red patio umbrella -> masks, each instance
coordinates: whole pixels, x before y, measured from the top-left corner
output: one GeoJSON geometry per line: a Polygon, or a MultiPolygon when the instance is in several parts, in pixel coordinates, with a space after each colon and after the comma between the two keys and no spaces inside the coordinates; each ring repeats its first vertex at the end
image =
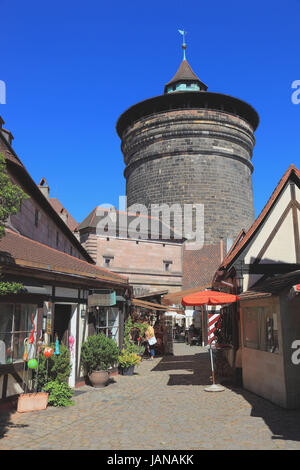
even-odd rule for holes
{"type": "Polygon", "coordinates": [[[207,291],[202,291],[191,294],[182,298],[182,305],[187,306],[213,305],[221,305],[231,303],[239,300],[238,296],[217,291],[205,290],[207,291]]]}
{"type": "MultiPolygon", "coordinates": [[[[187,306],[217,305],[222,305],[235,302],[240,299],[238,296],[217,291],[206,290],[191,294],[182,298],[182,305],[187,306]]],[[[212,355],[211,340],[210,343],[210,355],[212,374],[212,378],[213,384],[210,386],[205,388],[206,391],[222,391],[225,389],[215,384],[214,368],[212,355]]]]}

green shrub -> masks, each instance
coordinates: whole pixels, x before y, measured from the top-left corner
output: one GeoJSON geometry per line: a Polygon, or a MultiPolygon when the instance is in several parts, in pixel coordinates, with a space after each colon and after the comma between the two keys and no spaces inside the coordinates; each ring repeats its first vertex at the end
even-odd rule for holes
{"type": "MultiPolygon", "coordinates": [[[[70,363],[70,353],[68,349],[64,344],[60,344],[59,347],[60,354],[58,355],[53,354],[50,358],[46,358],[42,350],[39,356],[39,365],[37,382],[37,386],[39,391],[43,389],[46,384],[51,381],[55,381],[59,383],[67,383],[71,372],[72,367],[70,363]],[[47,360],[48,362],[48,375],[47,372],[47,360]]],[[[53,342],[50,346],[55,351],[55,345],[53,342]]],[[[34,378],[34,384],[36,379],[34,378]]]]}
{"type": "Polygon", "coordinates": [[[71,400],[72,395],[73,397],[73,392],[71,388],[66,382],[50,381],[43,387],[46,392],[49,392],[48,403],[49,404],[56,407],[63,406],[70,406],[75,403],[71,400]]]}
{"type": "Polygon", "coordinates": [[[82,344],[81,351],[81,363],[85,370],[88,375],[93,371],[102,370],[106,370],[110,367],[116,365],[118,361],[119,351],[118,347],[114,340],[107,337],[104,333],[99,333],[101,334],[89,336],[86,341],[82,344]]]}

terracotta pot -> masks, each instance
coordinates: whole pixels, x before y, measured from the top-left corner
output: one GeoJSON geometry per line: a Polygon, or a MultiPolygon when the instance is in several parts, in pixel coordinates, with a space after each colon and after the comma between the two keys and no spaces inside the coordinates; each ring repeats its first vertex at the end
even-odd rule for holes
{"type": "Polygon", "coordinates": [[[102,388],[106,386],[108,382],[109,378],[109,374],[107,371],[101,370],[99,371],[92,371],[92,373],[88,375],[90,381],[93,387],[98,388],[102,388]]]}
{"type": "Polygon", "coordinates": [[[39,393],[35,393],[23,394],[18,397],[17,411],[21,413],[24,412],[43,410],[47,408],[49,394],[46,392],[37,392],[39,393]]]}

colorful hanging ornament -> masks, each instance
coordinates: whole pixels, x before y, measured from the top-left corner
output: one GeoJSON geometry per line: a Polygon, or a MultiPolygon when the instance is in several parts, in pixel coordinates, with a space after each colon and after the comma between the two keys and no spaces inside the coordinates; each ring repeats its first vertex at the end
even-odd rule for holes
{"type": "Polygon", "coordinates": [[[69,348],[70,354],[73,359],[74,356],[74,350],[75,338],[73,336],[69,336],[69,348]]]}
{"type": "Polygon", "coordinates": [[[28,341],[30,343],[28,344],[33,344],[34,342],[34,335],[35,329],[34,318],[32,314],[32,320],[33,328],[28,341]]]}
{"type": "Polygon", "coordinates": [[[28,355],[27,344],[28,338],[25,338],[24,341],[24,351],[23,356],[22,358],[24,362],[27,362],[28,360],[28,355]]]}
{"type": "Polygon", "coordinates": [[[56,339],[56,345],[54,354],[57,355],[61,354],[60,353],[59,348],[59,341],[60,340],[56,339]]]}
{"type": "Polygon", "coordinates": [[[37,360],[35,359],[30,359],[28,362],[28,368],[32,369],[36,369],[37,367],[37,360]]]}
{"type": "Polygon", "coordinates": [[[44,356],[48,358],[52,356],[54,353],[53,349],[50,347],[46,347],[44,350],[44,356]]]}

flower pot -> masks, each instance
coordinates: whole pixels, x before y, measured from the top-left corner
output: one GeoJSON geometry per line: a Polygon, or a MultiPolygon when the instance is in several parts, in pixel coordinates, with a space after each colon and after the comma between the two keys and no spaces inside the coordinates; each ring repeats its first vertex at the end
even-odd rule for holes
{"type": "Polygon", "coordinates": [[[134,367],[136,366],[132,365],[130,366],[125,368],[121,368],[121,371],[122,375],[127,375],[125,376],[133,375],[134,371],[134,367]]]}
{"type": "Polygon", "coordinates": [[[99,370],[101,371],[92,371],[92,373],[88,375],[90,381],[93,387],[98,388],[102,388],[106,386],[109,380],[109,374],[108,372],[104,370],[99,370]]]}
{"type": "Polygon", "coordinates": [[[45,392],[39,392],[37,393],[29,393],[20,395],[18,399],[17,410],[20,413],[32,411],[43,410],[47,408],[49,394],[45,392]]]}

